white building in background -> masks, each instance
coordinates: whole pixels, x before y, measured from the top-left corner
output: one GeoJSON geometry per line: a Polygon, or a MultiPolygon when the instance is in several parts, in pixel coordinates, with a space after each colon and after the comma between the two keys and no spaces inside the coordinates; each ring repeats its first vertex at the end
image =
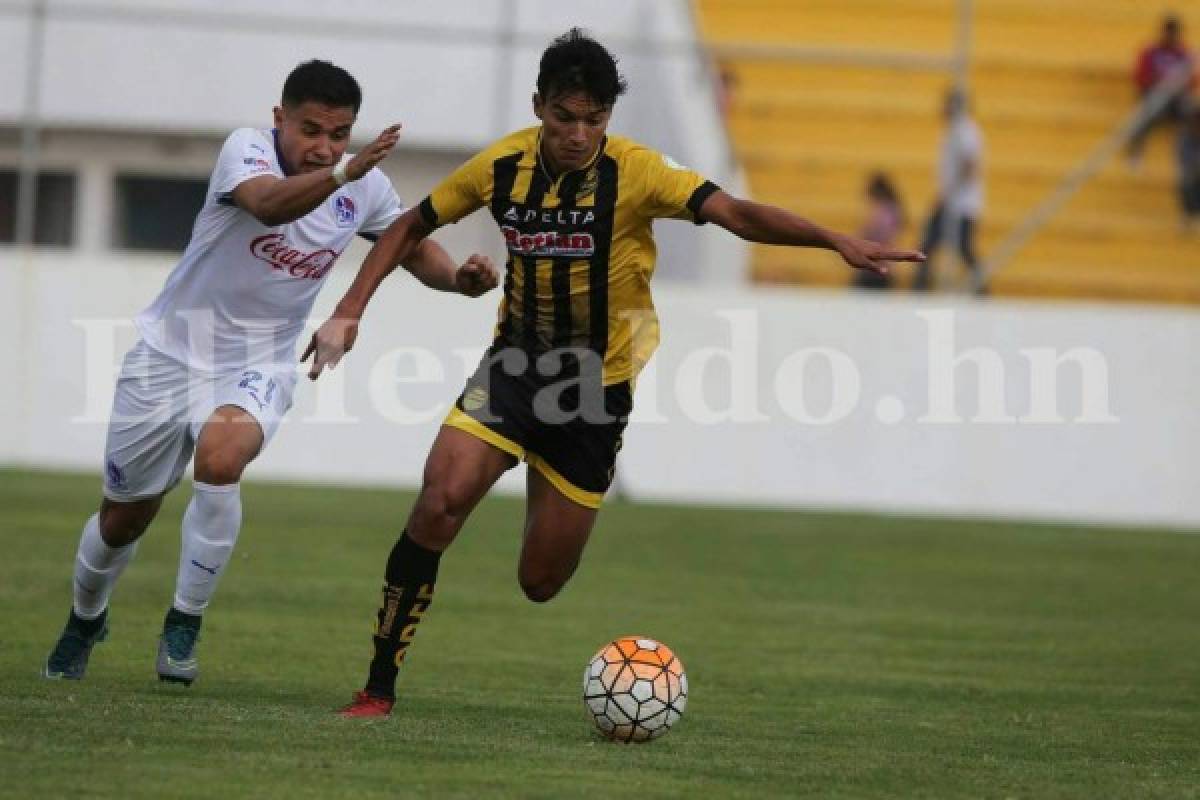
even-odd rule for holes
{"type": "MultiPolygon", "coordinates": [[[[14,235],[21,124],[31,117],[41,129],[35,241],[89,259],[143,255],[149,267],[168,268],[185,241],[221,141],[232,128],[269,125],[284,77],[297,63],[314,57],[330,60],[352,71],[364,89],[364,103],[356,128],[356,140],[366,141],[395,120],[406,126],[400,147],[384,166],[407,201],[415,204],[440,179],[475,150],[509,131],[535,123],[530,107],[540,52],[552,38],[574,25],[585,27],[617,54],[632,90],[617,106],[612,128],[668,153],[723,185],[733,179],[728,144],[714,104],[709,66],[698,45],[687,0],[609,0],[603,4],[546,0],[348,0],[323,4],[290,0],[253,4],[231,0],[19,0],[0,4],[0,65],[7,89],[0,96],[0,259],[14,235]]],[[[737,282],[745,272],[745,249],[728,237],[708,231],[699,236],[670,223],[664,225],[659,276],[692,282],[737,282]]],[[[453,251],[480,250],[499,257],[501,248],[485,217],[479,217],[438,235],[453,251]]]]}

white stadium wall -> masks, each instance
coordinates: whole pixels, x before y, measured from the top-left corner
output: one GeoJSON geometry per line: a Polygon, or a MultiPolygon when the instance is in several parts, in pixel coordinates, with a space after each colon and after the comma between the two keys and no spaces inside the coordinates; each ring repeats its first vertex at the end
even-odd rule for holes
{"type": "MultiPolygon", "coordinates": [[[[1019,517],[1200,526],[1200,373],[1195,369],[1200,316],[1189,310],[944,301],[904,295],[879,296],[687,287],[663,282],[656,287],[664,334],[663,347],[638,386],[638,408],[618,467],[622,486],[634,499],[1019,517]]],[[[496,297],[476,301],[428,292],[401,275],[383,289],[370,310],[359,345],[343,366],[315,386],[302,379],[293,409],[273,445],[250,470],[250,477],[319,482],[413,486],[436,427],[491,333],[496,297]]],[[[9,353],[0,400],[0,463],[96,470],[97,481],[115,366],[134,336],[127,320],[156,294],[169,264],[159,259],[98,259],[46,254],[24,261],[7,250],[0,274],[0,331],[9,353]]],[[[346,254],[315,312],[318,323],[345,286],[362,251],[346,254]]],[[[504,489],[522,487],[516,472],[505,477],[504,489]]]]}

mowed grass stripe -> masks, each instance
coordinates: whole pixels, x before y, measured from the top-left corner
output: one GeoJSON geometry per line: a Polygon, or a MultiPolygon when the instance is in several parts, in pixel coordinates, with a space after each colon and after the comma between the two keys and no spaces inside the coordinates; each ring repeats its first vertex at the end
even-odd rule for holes
{"type": "Polygon", "coordinates": [[[80,528],[99,497],[97,477],[0,469],[0,797],[190,797],[601,796],[1042,797],[1200,797],[1200,587],[1200,537],[1160,531],[1016,523],[609,504],[578,573],[562,596],[543,606],[525,601],[514,579],[524,505],[507,497],[486,500],[443,563],[437,594],[402,673],[398,711],[385,723],[350,723],[329,713],[362,684],[384,560],[413,496],[406,492],[246,484],[245,523],[237,553],[206,620],[200,647],[202,678],[191,690],[159,684],[152,669],[157,633],[172,591],[185,490],[172,495],[115,593],[110,640],[98,647],[85,683],[49,683],[36,674],[68,610],[71,562],[80,528]],[[611,745],[592,736],[579,699],[582,667],[604,641],[628,632],[654,636],[673,646],[687,667],[692,692],[682,725],[665,738],[643,747],[611,745]]]}

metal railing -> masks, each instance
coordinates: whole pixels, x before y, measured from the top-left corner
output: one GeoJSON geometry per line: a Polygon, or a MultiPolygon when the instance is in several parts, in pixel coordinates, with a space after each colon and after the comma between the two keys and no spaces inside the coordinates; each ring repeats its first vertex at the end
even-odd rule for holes
{"type": "Polygon", "coordinates": [[[980,268],[979,280],[984,285],[999,272],[1008,266],[1021,251],[1089,181],[1093,179],[1118,152],[1128,144],[1138,130],[1180,95],[1191,82],[1195,73],[1194,67],[1180,70],[1161,82],[1089,153],[1034,207],[992,251],[980,268]]]}

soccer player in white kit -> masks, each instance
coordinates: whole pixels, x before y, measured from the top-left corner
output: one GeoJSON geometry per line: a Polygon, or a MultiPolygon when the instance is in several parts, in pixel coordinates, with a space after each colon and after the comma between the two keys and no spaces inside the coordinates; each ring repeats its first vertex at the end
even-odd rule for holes
{"type": "MultiPolygon", "coordinates": [[[[75,560],[73,601],[69,619],[44,668],[46,678],[82,679],[93,646],[106,636],[109,600],[116,581],[133,556],[137,542],[194,455],[194,492],[182,520],[182,545],[174,597],[160,636],[157,670],[162,680],[191,684],[199,672],[195,649],[203,615],[233,551],[241,523],[239,481],[245,468],[271,439],[291,404],[297,376],[296,343],[316,297],[336,259],[357,234],[370,238],[386,229],[405,210],[386,175],[376,167],[396,145],[400,126],[390,126],[357,156],[345,153],[362,96],[354,77],[328,62],[310,61],[298,66],[284,82],[281,105],[274,109],[274,130],[238,129],[224,142],[188,247],[155,301],[135,319],[141,339],[126,355],[117,384],[105,451],[104,496],[99,510],[85,524],[75,560]]],[[[428,287],[477,297],[497,285],[497,270],[486,257],[473,256],[459,268],[441,247],[430,242],[403,265],[428,287]]]]}

